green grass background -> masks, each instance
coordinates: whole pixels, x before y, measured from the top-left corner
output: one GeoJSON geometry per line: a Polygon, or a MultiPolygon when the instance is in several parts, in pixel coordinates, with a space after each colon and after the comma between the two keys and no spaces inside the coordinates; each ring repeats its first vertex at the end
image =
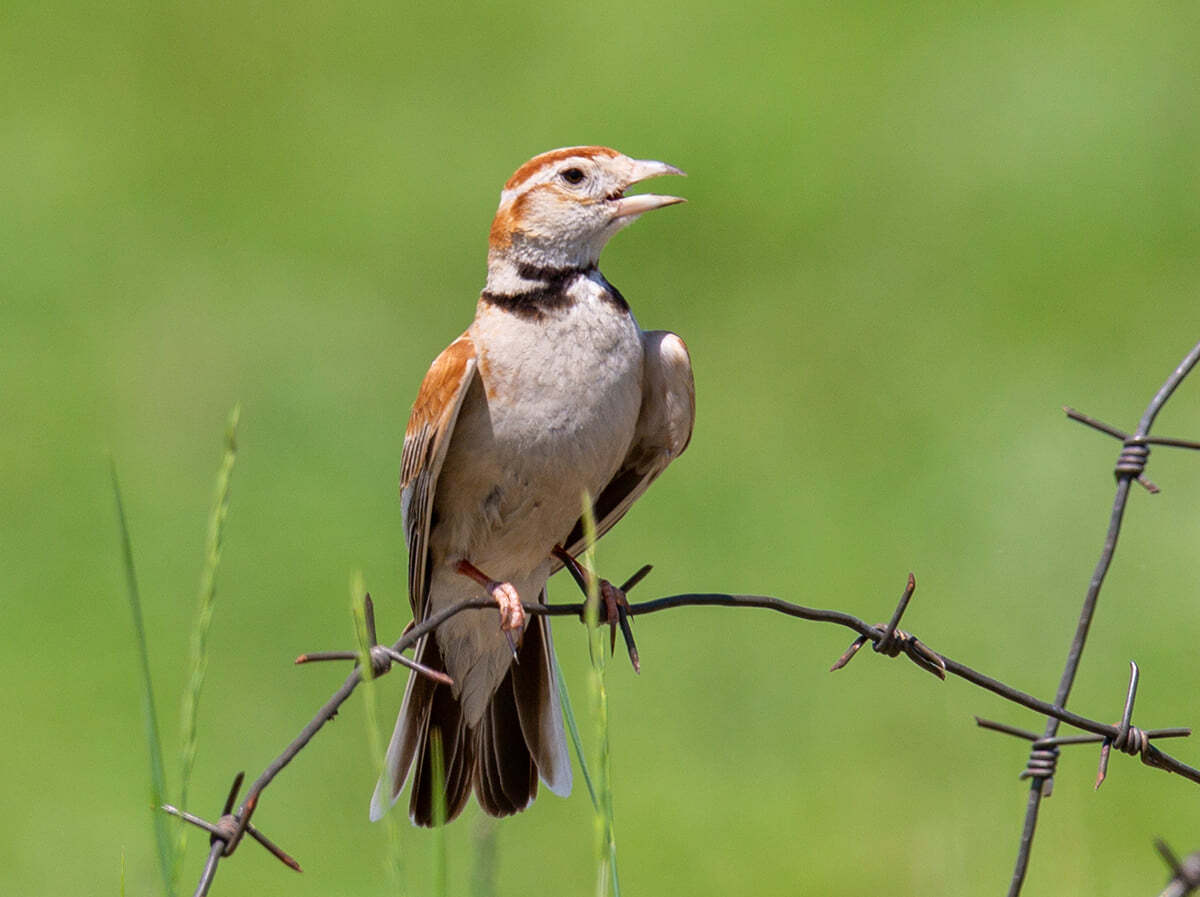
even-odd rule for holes
{"type": "MultiPolygon", "coordinates": [[[[599,142],[686,168],[688,205],[650,215],[610,245],[602,265],[648,327],[677,329],[694,354],[699,408],[693,446],[600,547],[600,567],[615,580],[650,560],[657,569],[635,598],[692,590],[754,591],[886,620],[911,568],[920,584],[905,624],[941,651],[1038,694],[1051,695],[1106,523],[1116,443],[1064,420],[1064,402],[1127,427],[1199,334],[1200,14],[1193,2],[484,4],[43,3],[9,0],[0,11],[0,658],[6,725],[0,740],[0,881],[6,894],[119,893],[123,853],[129,895],[157,892],[136,659],[107,467],[110,452],[120,471],[139,570],[172,788],[177,786],[178,719],[208,511],[228,409],[244,404],[190,810],[215,816],[235,770],[257,775],[341,680],[344,670],[289,665],[298,652],[354,645],[345,584],[361,568],[388,635],[408,619],[396,477],[407,409],[429,360],[468,323],[483,276],[486,232],[503,180],[531,154],[559,145],[599,142]]],[[[624,894],[999,894],[1007,886],[1024,804],[1022,743],[973,729],[973,712],[1038,729],[1042,722],[956,680],[940,684],[908,663],[865,656],[836,676],[825,672],[850,634],[757,611],[692,609],[639,620],[642,675],[614,662],[608,675],[617,834],[624,894]]],[[[1145,671],[1135,721],[1147,726],[1200,723],[1195,632],[1200,626],[1200,459],[1156,449],[1150,470],[1163,495],[1137,493],[1071,706],[1096,718],[1118,719],[1130,657],[1145,671]]],[[[220,870],[216,894],[387,894],[385,827],[366,822],[374,774],[357,700],[268,790],[255,821],[307,867],[299,877],[250,844],[220,870]]],[[[1152,894],[1165,876],[1150,839],[1162,834],[1182,852],[1200,847],[1196,786],[1117,757],[1103,790],[1092,793],[1096,750],[1070,750],[1038,833],[1027,894],[1152,894]]],[[[593,883],[591,808],[581,781],[569,801],[548,796],[499,828],[497,894],[587,894],[593,883]]],[[[555,638],[577,709],[585,707],[586,633],[561,620],[555,638]]],[[[1200,438],[1200,380],[1187,384],[1160,420],[1162,434],[1200,438]]],[[[451,893],[467,890],[477,809],[448,829],[451,893]]],[[[429,886],[429,834],[402,826],[401,849],[412,894],[429,886]]],[[[402,675],[377,686],[385,727],[400,702],[402,675]]],[[[192,835],[183,885],[197,879],[207,839],[192,835]]],[[[1169,748],[1196,763],[1200,747],[1176,741],[1169,748]]]]}

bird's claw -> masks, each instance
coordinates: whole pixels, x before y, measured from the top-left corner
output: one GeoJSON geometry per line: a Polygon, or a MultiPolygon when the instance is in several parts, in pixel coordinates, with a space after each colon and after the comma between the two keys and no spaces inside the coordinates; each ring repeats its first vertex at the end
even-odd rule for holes
{"type": "Polygon", "coordinates": [[[629,605],[624,588],[616,586],[602,577],[599,581],[601,598],[604,602],[607,615],[606,621],[610,628],[610,652],[615,650],[616,630],[620,627],[635,672],[640,672],[640,661],[628,614],[629,605]]]}
{"type": "Polygon", "coordinates": [[[606,616],[606,623],[610,626],[611,647],[615,649],[615,641],[616,629],[621,617],[621,607],[627,608],[628,604],[625,593],[606,579],[600,578],[599,583],[599,592],[605,606],[606,616]]]}
{"type": "Polygon", "coordinates": [[[494,582],[489,585],[489,593],[499,606],[500,612],[501,629],[505,631],[523,630],[526,620],[526,616],[518,592],[511,583],[503,582],[494,582]]]}

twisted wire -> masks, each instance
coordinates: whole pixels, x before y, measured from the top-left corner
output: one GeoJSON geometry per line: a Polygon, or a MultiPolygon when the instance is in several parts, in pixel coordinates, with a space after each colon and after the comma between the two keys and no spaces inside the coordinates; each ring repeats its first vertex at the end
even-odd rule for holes
{"type": "Polygon", "coordinates": [[[1149,737],[1146,731],[1131,725],[1127,728],[1123,726],[1116,737],[1111,741],[1112,747],[1131,756],[1143,755],[1150,743],[1149,737]]]}
{"type": "Polygon", "coordinates": [[[1123,439],[1123,447],[1115,466],[1114,473],[1117,477],[1128,476],[1134,479],[1140,478],[1144,471],[1150,452],[1150,447],[1138,437],[1133,436],[1123,439]]]}
{"type": "Polygon", "coordinates": [[[1060,751],[1057,745],[1044,745],[1039,742],[1034,742],[1026,766],[1019,776],[1020,779],[1052,780],[1056,773],[1056,766],[1060,751]]]}

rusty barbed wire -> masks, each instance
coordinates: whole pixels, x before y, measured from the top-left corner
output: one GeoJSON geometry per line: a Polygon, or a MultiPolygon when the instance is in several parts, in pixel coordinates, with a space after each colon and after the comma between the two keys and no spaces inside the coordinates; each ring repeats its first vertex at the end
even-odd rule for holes
{"type": "Polygon", "coordinates": [[[160,809],[210,833],[210,851],[202,874],[194,893],[195,897],[203,897],[208,893],[220,859],[232,855],[246,833],[280,861],[297,872],[302,872],[300,864],[268,838],[249,822],[256,801],[248,801],[236,815],[232,811],[244,778],[244,772],[238,772],[228,793],[221,816],[216,823],[210,823],[202,818],[178,809],[169,804],[163,805],[160,809]]]}
{"type": "Polygon", "coordinates": [[[1191,735],[1191,729],[1178,727],[1162,729],[1143,730],[1131,725],[1133,706],[1140,675],[1137,663],[1130,661],[1131,675],[1121,722],[1117,726],[1117,734],[1113,736],[1089,735],[1042,738],[1031,732],[979,717],[975,717],[977,726],[1032,741],[1031,760],[1018,778],[1047,778],[1053,775],[1059,746],[1101,743],[1100,760],[1095,788],[1098,789],[1106,778],[1110,753],[1113,748],[1130,755],[1140,757],[1146,765],[1158,766],[1157,751],[1149,741],[1154,738],[1185,737],[1191,735]]]}
{"type": "MultiPolygon", "coordinates": [[[[902,652],[919,666],[940,679],[945,680],[946,670],[944,661],[916,637],[897,628],[899,622],[909,603],[916,587],[915,576],[910,572],[905,588],[889,623],[877,625],[883,628],[883,636],[873,644],[873,651],[895,658],[902,652]]],[[[829,669],[834,672],[846,666],[868,639],[867,635],[860,635],[829,669]]]]}
{"type": "MultiPolygon", "coordinates": [[[[888,624],[871,625],[850,614],[839,611],[810,608],[767,596],[714,593],[685,593],[629,605],[628,614],[633,617],[680,607],[741,607],[767,609],[797,618],[840,625],[858,632],[861,637],[879,646],[887,636],[888,624]]],[[[979,672],[922,644],[922,648],[938,660],[946,672],[992,692],[1012,702],[1093,734],[1091,742],[1108,740],[1115,743],[1122,738],[1121,726],[1107,724],[1055,706],[979,672]]],[[[361,681],[361,671],[356,667],[341,686],[294,740],[267,768],[251,786],[247,799],[233,816],[238,820],[248,820],[264,790],[335,714],[361,681]]],[[[398,652],[412,648],[419,639],[461,612],[494,608],[495,602],[488,597],[452,605],[433,615],[422,624],[411,626],[391,648],[398,652]]],[[[1200,784],[1200,771],[1150,746],[1158,761],[1154,765],[1200,784]]],[[[529,615],[578,616],[586,609],[583,603],[546,605],[529,603],[522,606],[529,615]]],[[[1148,730],[1148,737],[1170,737],[1191,734],[1188,729],[1148,730]]],[[[240,840],[240,835],[228,841],[223,856],[231,855],[240,840]]],[[[906,652],[923,670],[928,668],[906,652]]],[[[181,811],[170,808],[175,815],[183,815],[181,811]]],[[[906,640],[917,641],[913,636],[905,636],[906,640]]]]}
{"type": "MultiPolygon", "coordinates": [[[[1101,756],[1097,787],[1103,781],[1112,749],[1140,757],[1144,764],[1178,774],[1200,785],[1200,771],[1161,751],[1152,740],[1191,735],[1188,728],[1140,729],[1131,724],[1140,670],[1131,662],[1131,677],[1120,724],[1108,724],[1068,710],[1065,706],[1076,673],[1103,580],[1113,558],[1131,482],[1136,480],[1153,493],[1158,488],[1143,477],[1150,444],[1200,450],[1200,442],[1149,436],[1148,432],[1160,409],[1200,359],[1198,343],[1157,392],[1132,435],[1067,407],[1068,416],[1122,441],[1122,451],[1116,464],[1117,492],[1103,549],[1087,593],[1055,702],[1044,701],[940,653],[898,626],[916,590],[912,573],[888,624],[869,624],[849,613],[807,607],[769,596],[717,593],[684,593],[630,605],[624,597],[650,570],[647,564],[617,589],[604,581],[609,626],[621,629],[636,671],[638,662],[630,618],[680,607],[740,607],[765,609],[801,619],[838,625],[854,630],[858,636],[830,670],[842,669],[869,640],[875,652],[894,658],[902,654],[920,668],[942,679],[952,675],[1047,718],[1044,735],[976,717],[977,725],[1031,741],[1031,754],[1020,778],[1032,778],[1029,803],[1009,897],[1019,894],[1027,867],[1041,798],[1050,794],[1060,746],[1101,743],[1101,756]],[[1075,736],[1057,736],[1061,722],[1090,734],[1075,736]]],[[[300,866],[249,823],[264,791],[347,700],[363,678],[357,650],[301,654],[296,663],[337,659],[356,660],[355,668],[297,736],[253,782],[237,812],[232,811],[243,777],[238,773],[219,821],[214,824],[169,805],[161,809],[209,832],[211,847],[195,895],[207,894],[221,858],[231,856],[247,833],[293,869],[300,866]]],[[[458,603],[409,626],[390,647],[377,644],[373,608],[367,595],[366,616],[372,674],[384,675],[398,662],[423,675],[444,676],[401,655],[458,613],[496,607],[493,598],[482,598],[458,603]]],[[[1188,870],[1195,854],[1181,865],[1160,841],[1160,849],[1176,876],[1161,897],[1188,894],[1198,886],[1188,870]]],[[[528,615],[584,617],[586,602],[571,604],[523,603],[528,615]]],[[[572,560],[566,565],[586,596],[589,573],[572,560]]]]}
{"type": "MultiPolygon", "coordinates": [[[[1200,343],[1197,343],[1170,374],[1148,404],[1135,432],[1131,434],[1068,407],[1063,409],[1068,417],[1120,440],[1123,447],[1114,468],[1116,490],[1104,543],[1087,590],[1056,694],[1054,705],[1065,706],[1073,686],[1103,584],[1114,557],[1132,482],[1136,480],[1153,494],[1159,489],[1143,476],[1151,444],[1190,449],[1200,449],[1200,443],[1188,440],[1168,439],[1150,436],[1150,430],[1163,407],[1200,359],[1200,343]]],[[[1032,755],[1026,769],[1033,772],[1023,827],[1007,897],[1018,897],[1025,879],[1042,798],[1051,794],[1055,764],[1045,764],[1044,755],[1034,759],[1032,755]]],[[[1058,718],[1048,717],[1043,737],[1048,740],[1056,735],[1059,723],[1058,718]]]]}
{"type": "MultiPolygon", "coordinates": [[[[374,677],[382,675],[389,670],[393,662],[398,663],[419,674],[442,684],[453,685],[453,680],[445,673],[434,669],[406,657],[389,646],[378,644],[373,601],[369,593],[364,596],[363,607],[368,653],[374,677]]],[[[297,665],[315,662],[345,660],[360,661],[360,652],[346,650],[311,652],[299,655],[293,662],[297,665]]]]}

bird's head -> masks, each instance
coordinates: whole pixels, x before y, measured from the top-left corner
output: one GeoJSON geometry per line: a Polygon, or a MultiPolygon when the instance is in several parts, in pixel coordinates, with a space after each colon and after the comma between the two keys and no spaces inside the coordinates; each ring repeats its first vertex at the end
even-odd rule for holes
{"type": "Polygon", "coordinates": [[[555,149],[537,156],[522,165],[506,183],[490,230],[489,259],[504,258],[544,267],[584,267],[595,264],[603,247],[615,233],[649,210],[686,201],[680,197],[649,194],[625,196],[625,190],[640,181],[663,175],[684,175],[683,171],[660,161],[632,159],[608,147],[584,146],[555,149]]]}

